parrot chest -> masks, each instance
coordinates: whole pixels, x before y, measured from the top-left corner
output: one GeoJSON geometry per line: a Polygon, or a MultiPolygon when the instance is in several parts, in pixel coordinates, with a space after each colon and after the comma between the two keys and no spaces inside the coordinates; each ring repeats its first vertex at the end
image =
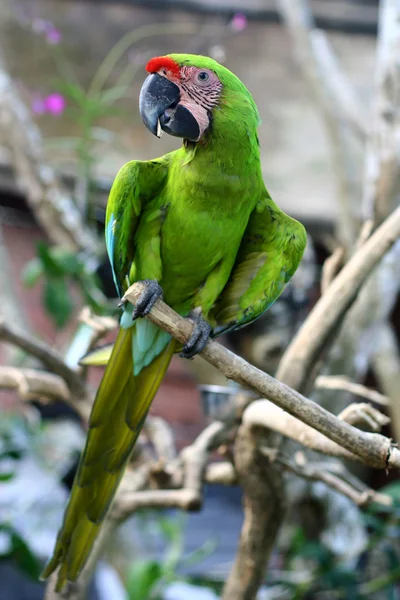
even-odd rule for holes
{"type": "Polygon", "coordinates": [[[209,276],[214,272],[215,286],[215,298],[224,287],[234,263],[250,212],[246,206],[242,206],[242,210],[228,210],[214,201],[207,206],[200,202],[196,203],[197,196],[193,196],[185,202],[171,203],[168,207],[161,232],[161,257],[163,268],[163,274],[161,284],[164,290],[165,298],[172,306],[178,306],[194,297],[201,286],[204,286],[209,276]]]}

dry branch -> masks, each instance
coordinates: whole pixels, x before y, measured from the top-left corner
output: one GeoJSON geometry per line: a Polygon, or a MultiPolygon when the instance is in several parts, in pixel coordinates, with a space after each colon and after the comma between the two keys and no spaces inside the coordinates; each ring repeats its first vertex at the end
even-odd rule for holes
{"type": "Polygon", "coordinates": [[[41,400],[48,401],[61,400],[69,403],[71,395],[68,388],[64,380],[55,374],[28,368],[24,369],[7,366],[0,366],[0,389],[4,389],[15,390],[23,400],[41,400]]]}
{"type": "Polygon", "coordinates": [[[24,104],[7,70],[0,49],[0,127],[12,153],[13,164],[15,168],[19,183],[38,221],[50,240],[55,244],[64,246],[73,250],[86,250],[92,253],[96,247],[96,242],[91,232],[84,224],[81,216],[72,199],[60,184],[53,170],[45,161],[43,156],[41,132],[32,120],[28,110],[24,104]]]}
{"type": "Polygon", "coordinates": [[[185,448],[181,453],[181,457],[183,472],[183,481],[181,489],[156,490],[148,490],[120,493],[114,505],[112,516],[119,521],[128,517],[141,508],[179,508],[186,511],[199,510],[202,504],[203,481],[208,457],[211,450],[217,445],[226,432],[227,426],[220,422],[214,422],[209,425],[198,437],[193,444],[185,448]]]}
{"type": "Polygon", "coordinates": [[[377,64],[375,78],[375,86],[374,109],[372,117],[369,121],[371,125],[366,151],[364,196],[363,201],[365,218],[373,219],[375,224],[379,224],[399,203],[400,187],[400,166],[399,153],[400,125],[400,7],[397,0],[381,0],[380,5],[378,40],[377,49],[377,64]]]}
{"type": "Polygon", "coordinates": [[[360,289],[373,269],[400,236],[400,208],[397,208],[386,220],[356,252],[332,282],[327,292],[318,301],[284,355],[279,366],[277,377],[295,389],[302,390],[309,382],[312,369],[326,344],[337,328],[346,312],[354,301],[360,289]]]}
{"type": "Polygon", "coordinates": [[[278,463],[285,469],[305,479],[318,482],[319,481],[324,483],[331,488],[347,497],[358,506],[362,507],[374,502],[386,506],[391,506],[393,502],[392,498],[388,495],[377,492],[371,488],[360,491],[338,476],[329,472],[326,468],[312,464],[299,464],[282,456],[276,451],[269,449],[261,449],[262,453],[270,460],[278,463]]]}
{"type": "MultiPolygon", "coordinates": [[[[334,442],[327,436],[320,433],[314,428],[302,422],[277,406],[268,400],[257,400],[250,405],[245,412],[243,418],[243,422],[252,427],[264,427],[272,430],[314,451],[322,453],[326,455],[353,461],[364,462],[363,458],[334,442]]],[[[363,412],[358,407],[361,405],[357,405],[357,411],[352,410],[350,415],[342,414],[337,418],[345,422],[346,417],[350,416],[353,426],[362,422],[365,426],[365,411],[363,412]]],[[[375,429],[375,422],[372,427],[375,429]]]]}
{"type": "Polygon", "coordinates": [[[348,377],[342,376],[318,376],[315,382],[315,387],[318,389],[328,389],[348,392],[384,406],[388,406],[390,402],[389,398],[375,390],[369,388],[361,384],[351,381],[348,377]]]}
{"type": "Polygon", "coordinates": [[[238,549],[232,569],[223,591],[223,600],[249,600],[255,597],[264,577],[266,565],[286,509],[286,500],[282,483],[282,475],[280,471],[271,467],[262,455],[259,449],[259,435],[265,435],[265,431],[255,431],[243,423],[237,434],[235,445],[235,466],[239,484],[244,492],[244,520],[238,549]],[[271,495],[271,488],[275,493],[271,495]]]}
{"type": "MultiPolygon", "coordinates": [[[[400,451],[392,446],[390,440],[380,435],[362,432],[348,425],[312,401],[251,365],[211,339],[201,354],[206,360],[215,366],[229,378],[253,390],[261,396],[268,398],[277,405],[303,422],[321,433],[361,459],[363,463],[376,468],[383,468],[400,467],[400,451]]],[[[148,318],[183,343],[189,338],[193,326],[159,299],[155,305],[148,318]]],[[[145,287],[139,282],[129,288],[124,297],[134,305],[145,287]]],[[[398,214],[398,226],[400,230],[400,208],[398,214]]]]}
{"type": "Polygon", "coordinates": [[[327,37],[323,31],[316,29],[309,0],[276,0],[277,7],[292,39],[297,62],[302,70],[309,90],[313,94],[316,106],[320,112],[324,122],[330,144],[332,166],[336,176],[337,190],[336,195],[339,209],[338,224],[338,231],[341,241],[348,249],[352,248],[355,239],[358,204],[355,204],[356,194],[356,184],[354,175],[357,168],[349,139],[352,129],[363,140],[365,133],[365,121],[361,107],[351,84],[341,68],[327,37]]]}
{"type": "Polygon", "coordinates": [[[53,350],[46,344],[30,336],[25,332],[12,325],[8,324],[3,317],[0,316],[0,339],[18,347],[39,360],[51,371],[62,378],[66,383],[74,395],[85,397],[86,389],[85,383],[78,373],[69,368],[65,363],[63,359],[57,352],[53,350]]]}

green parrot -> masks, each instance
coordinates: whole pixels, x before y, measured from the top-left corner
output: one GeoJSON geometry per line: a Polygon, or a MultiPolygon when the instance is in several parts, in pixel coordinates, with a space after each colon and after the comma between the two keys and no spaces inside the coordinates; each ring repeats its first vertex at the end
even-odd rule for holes
{"type": "Polygon", "coordinates": [[[58,567],[57,591],[61,590],[67,581],[75,581],[83,568],[112,501],[151,404],[174,353],[190,358],[202,350],[209,338],[250,323],[264,313],[279,296],[299,265],[306,243],[305,227],[279,209],[272,200],[263,182],[257,131],[260,121],[256,104],[244,84],[229,70],[210,58],[195,55],[172,54],[151,59],[146,66],[148,75],[141,89],[139,107],[144,125],[159,138],[162,132],[184,139],[181,148],[155,160],[128,162],[119,172],[111,189],[106,216],[106,244],[117,290],[121,298],[128,286],[139,280],[145,282],[145,290],[134,308],[124,305],[119,332],[96,396],[90,418],[87,438],[54,552],[42,575],[45,579],[58,567]],[[144,318],[161,295],[170,307],[193,322],[192,334],[183,348],[166,332],[144,318]]]}

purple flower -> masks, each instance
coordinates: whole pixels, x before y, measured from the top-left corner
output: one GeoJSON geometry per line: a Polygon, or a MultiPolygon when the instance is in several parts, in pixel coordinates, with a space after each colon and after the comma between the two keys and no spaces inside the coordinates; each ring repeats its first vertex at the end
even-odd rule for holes
{"type": "Polygon", "coordinates": [[[57,45],[61,40],[61,34],[59,30],[55,27],[51,21],[39,18],[32,19],[32,28],[35,33],[43,35],[49,44],[57,45]]]}
{"type": "Polygon", "coordinates": [[[35,95],[32,101],[31,107],[34,114],[40,115],[45,113],[46,109],[44,99],[37,95],[35,95]]]}
{"type": "Polygon", "coordinates": [[[46,39],[49,44],[56,45],[60,42],[62,37],[60,31],[53,27],[52,27],[48,29],[47,30],[45,34],[46,39]]]}
{"type": "Polygon", "coordinates": [[[244,30],[247,26],[247,20],[246,16],[242,13],[238,13],[233,16],[233,17],[230,24],[231,28],[236,31],[240,31],[244,30]]]}
{"type": "Polygon", "coordinates": [[[57,116],[61,115],[64,111],[66,106],[66,102],[64,97],[58,93],[52,93],[47,96],[44,100],[45,112],[57,116]]]}

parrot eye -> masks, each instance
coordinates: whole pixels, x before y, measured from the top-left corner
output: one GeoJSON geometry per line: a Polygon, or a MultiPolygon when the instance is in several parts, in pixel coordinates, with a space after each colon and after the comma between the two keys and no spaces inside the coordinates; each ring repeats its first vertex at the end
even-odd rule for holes
{"type": "Polygon", "coordinates": [[[208,81],[210,76],[208,75],[210,74],[205,71],[198,72],[197,79],[199,83],[203,83],[208,81]]]}

